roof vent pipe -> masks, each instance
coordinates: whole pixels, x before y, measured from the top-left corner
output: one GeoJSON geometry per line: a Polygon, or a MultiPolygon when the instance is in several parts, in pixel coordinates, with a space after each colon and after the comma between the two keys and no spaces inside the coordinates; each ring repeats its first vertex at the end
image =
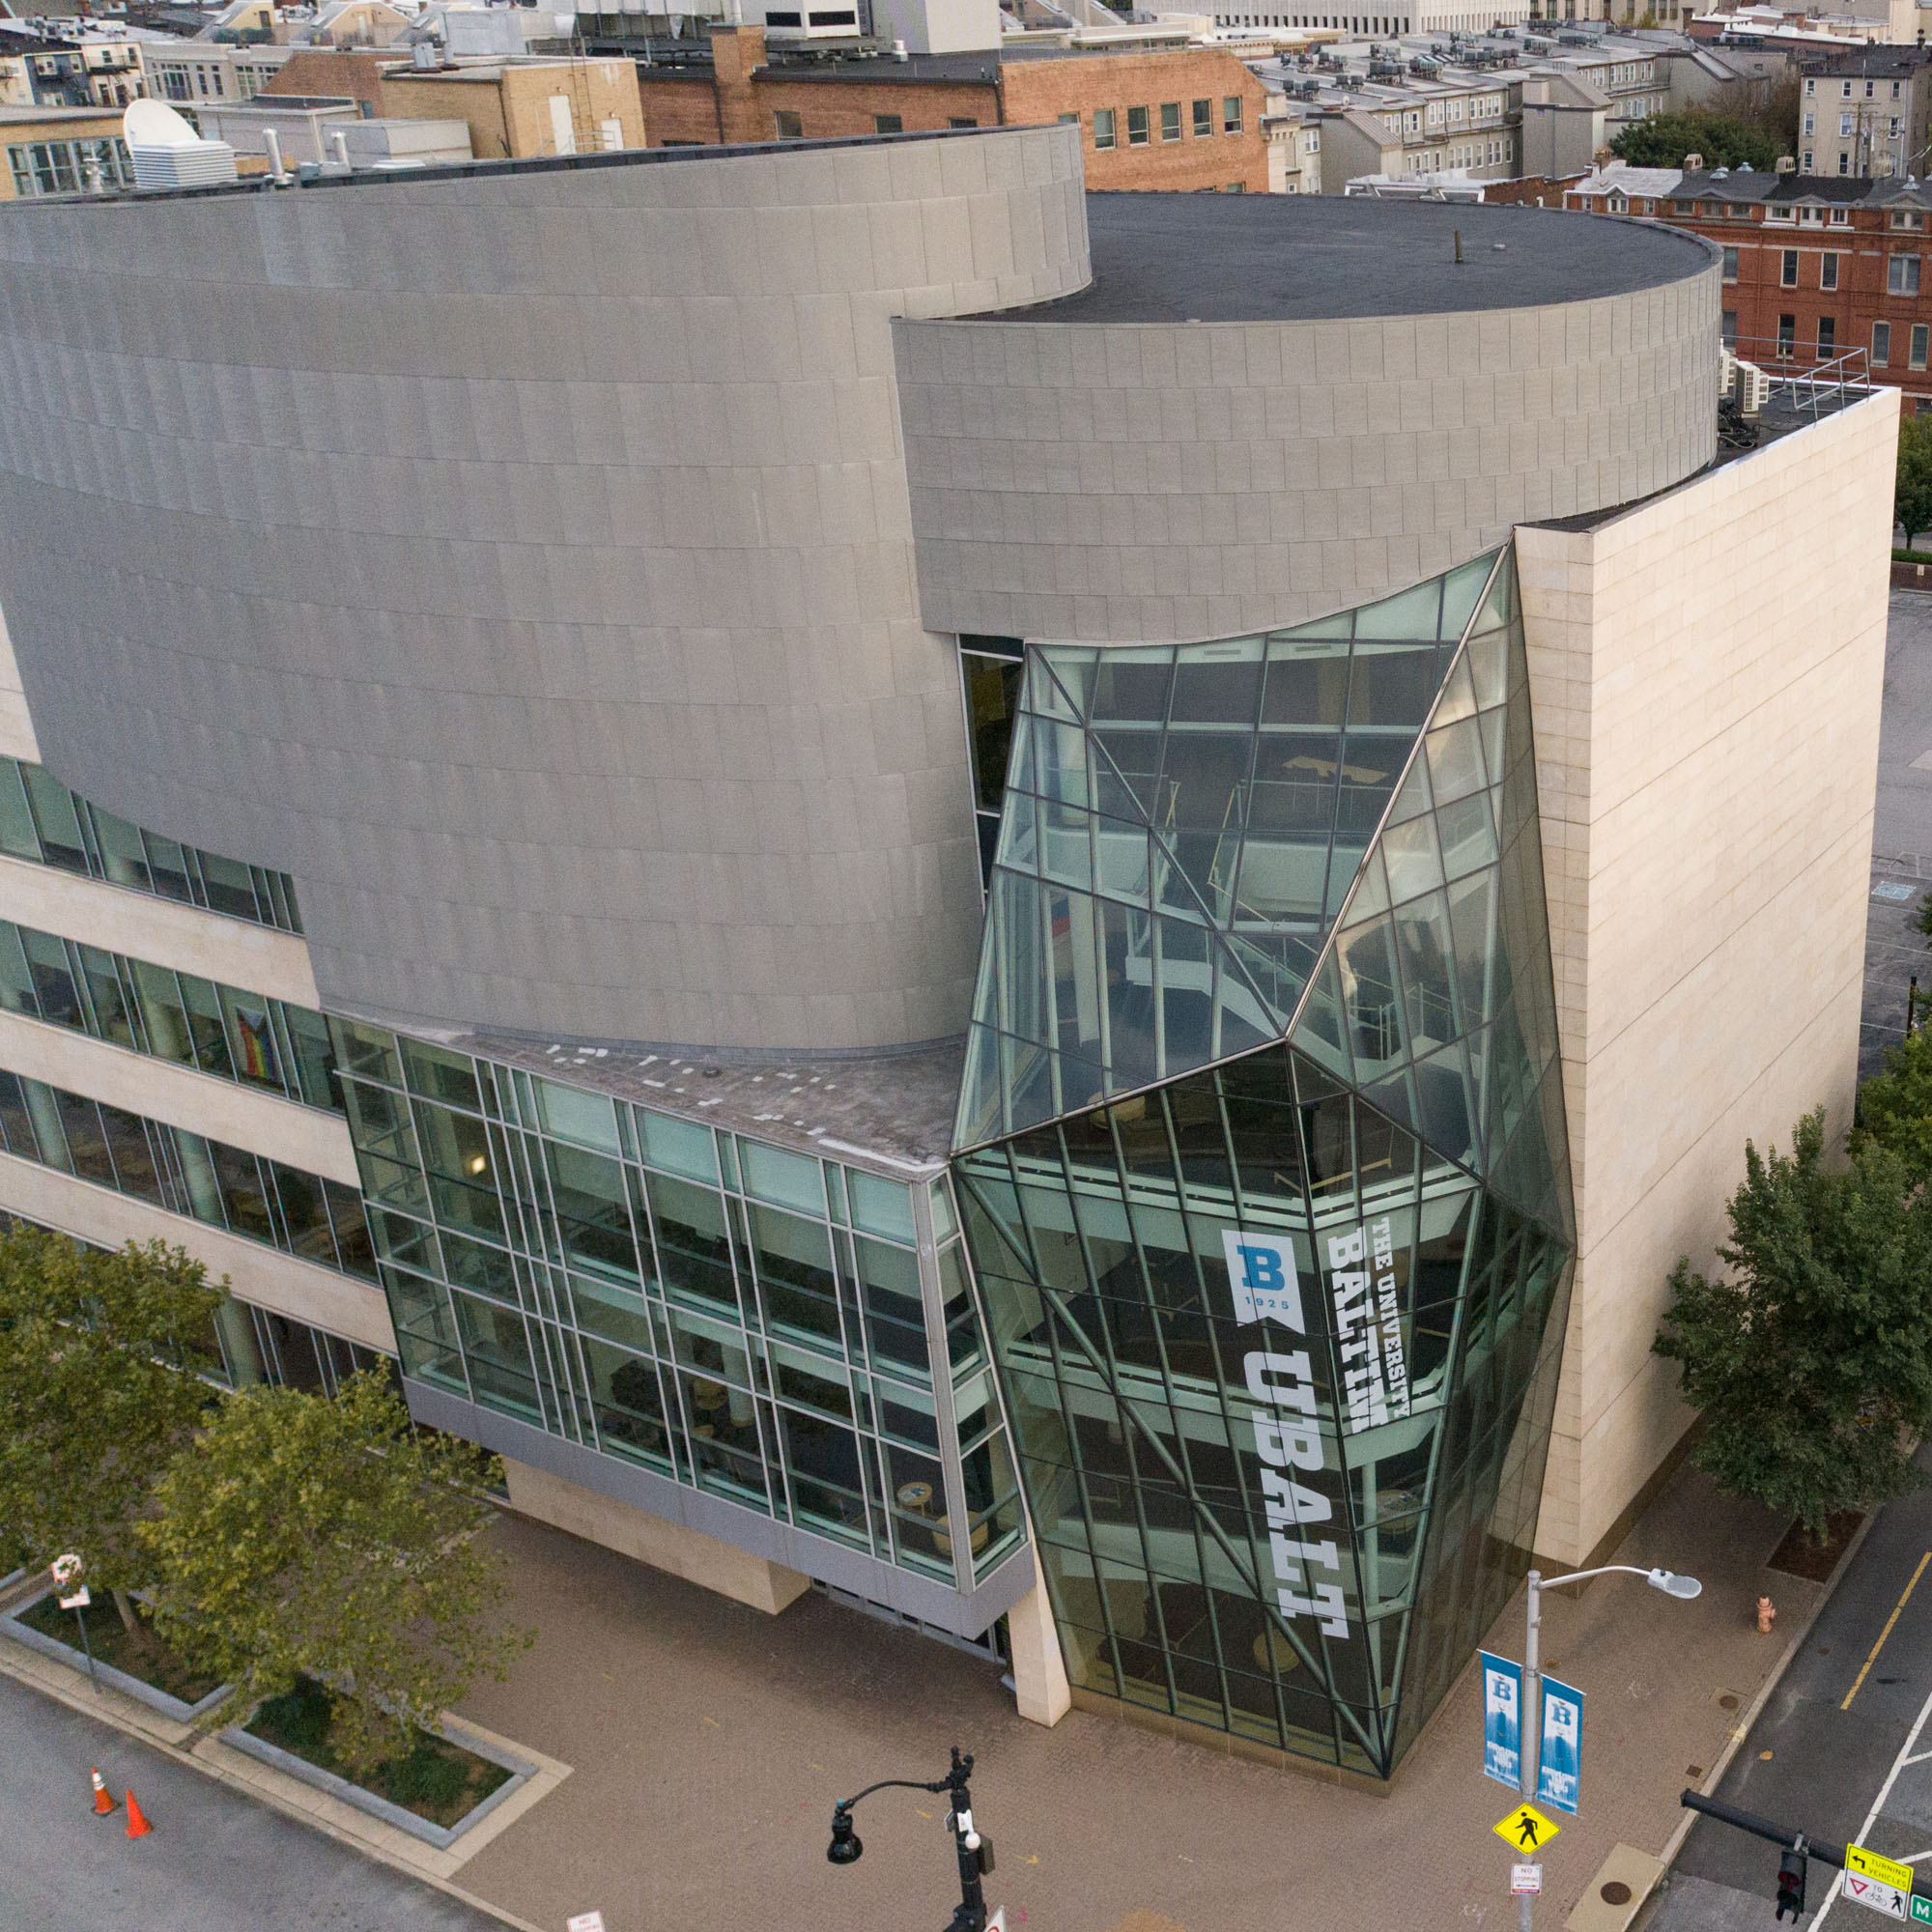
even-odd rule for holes
{"type": "Polygon", "coordinates": [[[263,128],[263,138],[269,162],[270,178],[276,186],[286,186],[291,180],[284,164],[278,131],[271,128],[263,128]]]}
{"type": "Polygon", "coordinates": [[[905,42],[901,39],[895,39],[892,47],[894,58],[898,61],[905,62],[908,58],[908,52],[905,42]]]}
{"type": "Polygon", "coordinates": [[[351,167],[346,130],[338,128],[330,131],[330,141],[337,163],[346,169],[351,167]]]}

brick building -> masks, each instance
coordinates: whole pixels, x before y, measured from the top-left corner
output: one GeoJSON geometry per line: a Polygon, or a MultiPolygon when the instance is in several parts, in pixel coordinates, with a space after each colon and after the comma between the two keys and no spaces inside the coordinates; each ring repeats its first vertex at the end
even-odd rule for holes
{"type": "Polygon", "coordinates": [[[823,139],[962,128],[1079,122],[1089,183],[1093,188],[1267,191],[1269,168],[1262,120],[1269,99],[1263,85],[1232,52],[1205,46],[1101,54],[1056,48],[768,63],[762,27],[714,27],[710,60],[680,69],[641,68],[639,76],[650,147],[823,139]]]}
{"type": "Polygon", "coordinates": [[[1932,188],[1896,178],[1864,179],[1716,171],[1682,172],[1610,167],[1583,179],[1564,194],[1567,208],[1669,222],[1701,234],[1723,250],[1722,326],[1725,342],[1741,356],[1781,373],[1801,373],[1863,354],[1875,382],[1901,389],[1920,413],[1932,412],[1932,284],[1923,270],[1932,237],[1932,188]]]}

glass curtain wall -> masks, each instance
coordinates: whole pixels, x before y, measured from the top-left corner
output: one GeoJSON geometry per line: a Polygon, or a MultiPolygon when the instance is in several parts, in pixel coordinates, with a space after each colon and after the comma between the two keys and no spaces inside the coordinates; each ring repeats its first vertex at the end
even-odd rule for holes
{"type": "Polygon", "coordinates": [[[982,884],[990,886],[1013,733],[1019,713],[1025,671],[1025,645],[1021,639],[964,634],[959,639],[961,673],[982,884]]]}
{"type": "Polygon", "coordinates": [[[293,882],[285,873],[243,864],[146,831],[84,800],[37,764],[0,756],[0,853],[295,933],[302,932],[293,882]]]}
{"type": "Polygon", "coordinates": [[[95,1038],[270,1092],[307,1105],[341,1113],[332,1081],[334,1052],[321,1012],[0,920],[0,1009],[88,1034],[95,1038]]]}
{"type": "MultiPolygon", "coordinates": [[[[1002,1046],[994,1088],[966,1082],[955,1168],[1047,1583],[1075,1686],[1378,1776],[1387,1775],[1521,1577],[1540,1499],[1574,1246],[1522,640],[1508,553],[1377,607],[1201,662],[1239,666],[1261,687],[1245,726],[1188,736],[1187,770],[1220,772],[1226,834],[1193,843],[1199,812],[1141,776],[1135,795],[1155,800],[1129,879],[1145,895],[1117,959],[1098,943],[1110,914],[1091,919],[1093,1008],[1161,990],[1163,866],[1192,878],[1196,929],[1226,957],[1189,984],[1192,1068],[1105,1051],[1069,1076],[1069,1033],[987,1025],[1029,1001],[1049,1012],[1077,978],[1063,955],[1081,912],[1057,910],[1044,858],[1031,893],[992,900],[975,1022],[1002,1046]],[[1291,827],[1260,788],[1306,783],[1326,794],[1291,827]],[[1280,664],[1303,696],[1274,743],[1266,687],[1280,664]],[[1251,913],[1280,975],[1263,974],[1237,946],[1251,913]],[[1216,1000],[1274,1037],[1257,1046],[1211,1016],[1216,1000]],[[1331,723],[1324,746],[1306,720],[1312,691],[1331,723]],[[1433,686],[1392,695],[1426,661],[1433,686]],[[998,929],[1016,905],[1025,936],[998,929]]],[[[1098,841],[1132,841],[1098,810],[1129,759],[1066,749],[1069,735],[1109,739],[1126,668],[1168,732],[1184,652],[1080,653],[1081,678],[1053,676],[1055,771],[1083,775],[1084,792],[1011,784],[1000,856],[1044,853],[1072,807],[1095,882],[1124,878],[1098,841]]],[[[1041,752],[1039,728],[1013,747],[1014,776],[1041,752]]],[[[1060,655],[1030,654],[1028,693],[1060,655]]]]}
{"type": "Polygon", "coordinates": [[[947,1176],[915,1185],[363,1026],[333,1020],[349,1117],[406,1373],[446,1393],[967,1591],[1024,1540],[1017,1478],[947,1176]],[[931,1276],[922,1280],[921,1239],[931,1243],[931,1276]]]}
{"type": "Polygon", "coordinates": [[[374,1281],[377,1277],[361,1199],[355,1190],[283,1163],[33,1080],[0,1070],[0,1149],[13,1154],[343,1272],[374,1281]]]}

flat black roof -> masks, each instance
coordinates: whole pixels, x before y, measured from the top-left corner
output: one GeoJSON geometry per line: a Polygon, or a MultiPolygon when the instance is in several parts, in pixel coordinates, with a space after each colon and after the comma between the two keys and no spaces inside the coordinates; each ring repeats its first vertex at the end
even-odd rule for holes
{"type": "Polygon", "coordinates": [[[1107,324],[1338,319],[1516,308],[1590,299],[1670,284],[1703,272],[1719,259],[1714,243],[1669,226],[1539,208],[1337,197],[1105,192],[1087,195],[1094,280],[1078,294],[1018,313],[1057,322],[1107,324]],[[1463,263],[1454,262],[1456,232],[1462,234],[1463,263]]]}

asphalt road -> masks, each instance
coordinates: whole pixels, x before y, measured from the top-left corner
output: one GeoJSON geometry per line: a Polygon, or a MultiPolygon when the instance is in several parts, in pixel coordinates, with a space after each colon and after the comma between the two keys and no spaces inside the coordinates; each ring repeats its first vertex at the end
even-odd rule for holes
{"type": "Polygon", "coordinates": [[[0,1927],[6,1932],[502,1932],[502,1921],[363,1857],[145,1746],[11,1681],[0,1680],[0,1927]],[[154,1833],[132,1842],[125,1836],[126,1809],[99,1818],[92,1812],[89,1770],[98,1764],[118,1802],[129,1779],[154,1833]]]}

